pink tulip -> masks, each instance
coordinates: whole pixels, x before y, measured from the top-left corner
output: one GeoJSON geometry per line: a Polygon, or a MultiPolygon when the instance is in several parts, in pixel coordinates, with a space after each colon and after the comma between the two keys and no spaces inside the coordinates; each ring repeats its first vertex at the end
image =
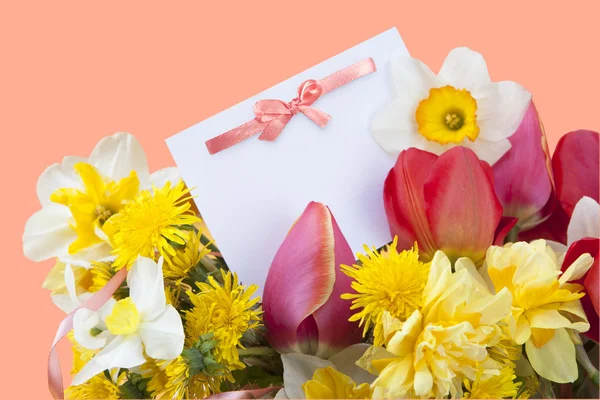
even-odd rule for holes
{"type": "Polygon", "coordinates": [[[351,288],[351,279],[341,272],[340,264],[352,265],[356,259],[328,207],[320,203],[311,202],[286,236],[275,257],[268,273],[263,296],[263,319],[268,332],[268,340],[272,347],[281,353],[303,353],[327,358],[347,347],[361,341],[361,331],[357,323],[347,321],[352,314],[348,302],[340,298],[340,294],[354,292],[351,288]]]}
{"type": "Polygon", "coordinates": [[[469,257],[478,265],[482,263],[487,248],[493,244],[500,244],[514,223],[515,219],[502,219],[502,207],[494,192],[492,172],[488,164],[479,160],[472,151],[464,147],[455,147],[439,156],[413,148],[401,152],[395,165],[387,177],[384,187],[384,204],[392,236],[398,235],[398,249],[410,249],[417,241],[421,258],[425,261],[431,260],[436,250],[443,250],[452,260],[463,256],[469,257]]]}
{"type": "Polygon", "coordinates": [[[509,139],[513,147],[493,166],[495,191],[502,206],[504,215],[518,218],[518,226],[520,230],[531,229],[550,216],[554,204],[551,200],[553,189],[551,163],[545,133],[534,104],[531,103],[518,129],[509,139]]]}

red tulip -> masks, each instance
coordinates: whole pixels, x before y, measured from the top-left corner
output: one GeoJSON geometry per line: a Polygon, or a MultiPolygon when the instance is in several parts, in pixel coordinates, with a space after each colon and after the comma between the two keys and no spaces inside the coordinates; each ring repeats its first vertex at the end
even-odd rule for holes
{"type": "Polygon", "coordinates": [[[492,172],[488,164],[478,159],[474,152],[464,147],[455,147],[439,156],[413,148],[401,152],[395,165],[387,177],[384,187],[384,204],[391,233],[398,236],[398,249],[410,249],[417,241],[421,257],[425,261],[431,260],[436,250],[442,250],[452,259],[464,256],[469,257],[478,265],[482,263],[488,246],[503,240],[512,225],[503,225],[506,220],[502,220],[502,207],[494,192],[492,172]]]}
{"type": "Polygon", "coordinates": [[[563,271],[581,255],[585,253],[591,254],[594,258],[594,262],[591,268],[582,279],[574,282],[584,285],[586,294],[581,300],[582,305],[590,324],[590,329],[584,334],[597,342],[599,341],[599,307],[600,277],[599,258],[600,239],[596,238],[584,238],[573,243],[569,248],[566,254],[562,265],[563,271]]]}
{"type": "Polygon", "coordinates": [[[289,232],[275,256],[267,277],[263,297],[263,319],[268,332],[268,340],[272,347],[281,353],[304,353],[327,358],[352,344],[359,343],[363,337],[357,323],[347,321],[352,314],[348,302],[340,298],[341,294],[352,292],[351,279],[341,272],[340,264],[353,265],[355,258],[349,245],[343,235],[328,207],[320,203],[311,202],[289,232]]]}
{"type": "Polygon", "coordinates": [[[504,215],[518,218],[518,226],[520,230],[529,229],[537,225],[550,215],[554,203],[550,201],[553,190],[552,174],[550,156],[543,127],[533,102],[531,103],[520,125],[514,134],[509,139],[513,147],[493,166],[494,176],[494,185],[497,196],[503,207],[504,215]]]}

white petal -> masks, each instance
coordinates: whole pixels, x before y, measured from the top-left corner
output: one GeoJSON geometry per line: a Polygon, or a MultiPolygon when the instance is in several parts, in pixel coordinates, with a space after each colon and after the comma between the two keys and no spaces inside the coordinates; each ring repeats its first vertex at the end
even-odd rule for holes
{"type": "Polygon", "coordinates": [[[412,142],[418,138],[417,125],[415,117],[415,112],[417,104],[412,104],[410,98],[404,97],[399,97],[376,113],[371,126],[371,131],[378,144],[386,151],[393,154],[397,154],[403,150],[411,147],[415,147],[412,142]]]}
{"type": "Polygon", "coordinates": [[[489,84],[491,82],[485,61],[482,55],[466,47],[459,47],[450,51],[443,64],[437,76],[444,84],[451,85],[459,89],[463,89],[472,90],[481,86],[489,84]]]}
{"type": "Polygon", "coordinates": [[[168,167],[157,171],[151,174],[149,180],[148,184],[142,182],[142,188],[150,188],[151,186],[162,187],[168,182],[172,182],[171,183],[173,187],[181,178],[178,168],[174,167],[168,167]]]}
{"type": "Polygon", "coordinates": [[[134,263],[128,274],[127,281],[130,292],[130,296],[138,311],[142,321],[150,321],[157,317],[164,310],[166,302],[164,291],[164,285],[162,267],[163,259],[161,258],[158,264],[149,258],[143,257],[139,257],[134,263]]]}
{"type": "Polygon", "coordinates": [[[559,279],[559,283],[561,286],[570,281],[578,280],[584,276],[591,267],[594,261],[593,257],[588,253],[584,253],[577,258],[562,274],[559,279]]]}
{"type": "Polygon", "coordinates": [[[289,398],[286,393],[285,388],[283,388],[279,390],[274,398],[275,399],[289,399],[289,398]]]}
{"type": "Polygon", "coordinates": [[[141,340],[138,335],[130,335],[128,336],[118,336],[113,340],[93,358],[89,361],[73,379],[72,384],[79,385],[85,382],[94,376],[108,369],[117,368],[130,368],[141,365],[145,362],[141,340]]]}
{"type": "Polygon", "coordinates": [[[145,348],[147,354],[154,359],[169,360],[177,357],[182,353],[185,337],[182,322],[180,317],[176,309],[170,305],[167,305],[163,313],[151,322],[141,322],[138,331],[145,348]]]}
{"type": "Polygon", "coordinates": [[[481,130],[478,139],[484,139],[490,141],[497,141],[508,138],[513,135],[519,126],[531,102],[531,94],[522,86],[514,82],[508,81],[497,82],[472,93],[477,102],[477,124],[481,130]]]}
{"type": "Polygon", "coordinates": [[[328,360],[333,363],[337,370],[353,379],[357,384],[366,383],[372,384],[376,377],[360,367],[356,363],[364,354],[370,345],[365,343],[361,343],[350,346],[331,357],[328,360]]]}
{"type": "Polygon", "coordinates": [[[580,240],[587,237],[594,238],[600,238],[600,205],[592,198],[584,196],[577,203],[573,211],[571,219],[568,226],[567,235],[569,245],[576,241],[580,240]]]}
{"type": "Polygon", "coordinates": [[[479,159],[488,163],[492,166],[505,154],[510,150],[511,146],[510,141],[506,139],[493,142],[485,140],[481,138],[477,138],[473,143],[469,140],[464,140],[462,143],[463,146],[472,150],[477,155],[479,159]]]}
{"type": "Polygon", "coordinates": [[[312,379],[315,371],[320,368],[333,367],[333,363],[314,356],[297,353],[281,354],[284,371],[283,376],[285,390],[288,397],[292,399],[301,399],[305,398],[304,392],[302,386],[305,382],[312,379]]]}
{"type": "Polygon", "coordinates": [[[93,262],[104,262],[113,261],[116,257],[112,255],[112,249],[107,243],[99,243],[99,244],[86,248],[74,254],[67,254],[59,256],[60,260],[65,263],[69,263],[75,266],[82,267],[89,269],[91,268],[93,262]]]}
{"type": "Polygon", "coordinates": [[[79,157],[68,156],[63,159],[62,165],[57,163],[50,166],[42,173],[38,179],[36,189],[38,198],[43,207],[51,203],[50,196],[57,190],[61,188],[74,188],[78,189],[82,187],[82,182],[78,175],[74,169],[74,165],[80,162],[86,162],[87,159],[79,157]]]}
{"type": "Polygon", "coordinates": [[[578,376],[578,369],[576,359],[575,347],[566,329],[556,329],[554,335],[550,341],[540,348],[536,347],[531,340],[527,341],[526,346],[526,353],[533,369],[541,376],[553,382],[562,383],[574,382],[578,376]]]}
{"type": "Polygon", "coordinates": [[[102,348],[106,342],[105,338],[97,336],[93,336],[89,333],[91,329],[98,326],[100,321],[100,317],[98,313],[85,308],[80,308],[74,315],[73,322],[74,336],[77,343],[86,348],[92,350],[102,348]]]}
{"type": "Polygon", "coordinates": [[[125,177],[129,176],[132,170],[135,170],[140,182],[149,182],[149,171],[146,156],[141,146],[135,137],[128,133],[121,132],[104,138],[96,145],[88,161],[99,170],[101,174],[114,180],[118,180],[125,177]]]}
{"type": "Polygon", "coordinates": [[[414,104],[415,110],[420,101],[428,97],[430,88],[442,86],[439,80],[429,68],[429,67],[419,60],[409,57],[403,57],[393,60],[390,64],[390,69],[397,97],[408,97],[414,104]]]}
{"type": "Polygon", "coordinates": [[[556,253],[564,253],[568,250],[568,246],[565,245],[561,243],[550,240],[546,240],[547,245],[556,253]]]}
{"type": "Polygon", "coordinates": [[[76,232],[68,225],[72,215],[69,208],[63,205],[52,203],[38,211],[30,217],[26,223],[23,238],[23,250],[26,257],[33,261],[39,262],[52,257],[68,254],[68,248],[77,238],[76,232]]]}
{"type": "Polygon", "coordinates": [[[80,304],[74,302],[68,294],[57,294],[51,296],[52,302],[62,311],[68,314],[78,307],[80,304]]]}

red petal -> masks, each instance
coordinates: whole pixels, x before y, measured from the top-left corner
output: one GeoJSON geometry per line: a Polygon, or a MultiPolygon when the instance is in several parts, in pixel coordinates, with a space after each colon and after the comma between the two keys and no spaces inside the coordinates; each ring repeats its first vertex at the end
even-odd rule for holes
{"type": "Polygon", "coordinates": [[[582,305],[590,324],[590,330],[584,333],[589,338],[598,342],[599,340],[599,288],[600,283],[599,268],[599,263],[600,239],[594,238],[586,238],[575,242],[570,246],[565,256],[562,266],[563,271],[567,269],[581,254],[588,253],[594,257],[594,263],[590,269],[584,277],[576,282],[584,285],[587,294],[581,300],[582,305]]]}
{"type": "Polygon", "coordinates": [[[275,256],[267,277],[263,297],[264,323],[268,330],[269,343],[280,352],[304,352],[315,354],[326,352],[326,343],[322,346],[320,342],[340,336],[338,344],[343,347],[361,340],[360,334],[355,323],[347,322],[350,316],[349,303],[340,299],[338,292],[350,292],[350,284],[346,279],[336,282],[340,263],[354,263],[353,255],[328,208],[320,203],[311,202],[289,232],[275,256]],[[328,317],[329,321],[323,321],[322,315],[328,317]],[[358,337],[352,334],[355,329],[358,333],[358,337]],[[327,330],[338,330],[331,333],[327,330]]]}
{"type": "Polygon", "coordinates": [[[477,265],[482,263],[487,248],[493,243],[495,232],[502,215],[502,208],[495,194],[493,186],[486,171],[485,166],[470,149],[458,146],[442,154],[434,164],[424,186],[424,196],[426,207],[426,212],[437,247],[442,250],[452,259],[464,256],[470,257],[477,265]]]}
{"type": "Polygon", "coordinates": [[[497,196],[503,207],[505,216],[512,216],[518,218],[520,229],[528,229],[536,225],[549,214],[552,209],[548,207],[553,188],[551,178],[552,174],[545,134],[535,106],[532,102],[519,127],[509,139],[513,147],[493,166],[494,176],[494,185],[497,196]]]}
{"type": "Polygon", "coordinates": [[[517,223],[518,219],[514,217],[502,217],[496,229],[494,242],[493,244],[497,246],[502,246],[506,237],[510,231],[517,223]]]}
{"type": "Polygon", "coordinates": [[[552,161],[556,186],[557,196],[564,210],[570,217],[576,204],[583,196],[588,196],[599,202],[599,166],[599,133],[587,130],[579,130],[565,134],[557,145],[552,161]]]}
{"type": "Polygon", "coordinates": [[[398,237],[398,250],[404,250],[412,248],[415,241],[418,243],[421,256],[431,259],[437,249],[426,216],[423,192],[423,186],[431,168],[437,159],[436,155],[413,148],[401,152],[394,167],[389,173],[384,186],[384,203],[391,234],[398,237]]]}

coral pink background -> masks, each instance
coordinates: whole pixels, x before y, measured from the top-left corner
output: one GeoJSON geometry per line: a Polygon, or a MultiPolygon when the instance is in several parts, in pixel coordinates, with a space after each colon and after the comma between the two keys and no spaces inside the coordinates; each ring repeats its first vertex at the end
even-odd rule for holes
{"type": "MultiPolygon", "coordinates": [[[[46,358],[56,327],[63,316],[40,286],[52,262],[36,264],[23,257],[21,239],[25,221],[39,206],[35,193],[36,179],[45,167],[67,155],[87,156],[100,138],[120,130],[135,134],[147,151],[152,170],[173,163],[163,139],[392,26],[397,26],[411,54],[437,70],[450,48],[466,45],[485,54],[493,80],[517,80],[533,93],[553,148],[561,134],[579,128],[600,129],[598,94],[600,90],[597,17],[600,13],[599,2],[504,1],[500,2],[462,1],[443,2],[357,1],[304,1],[92,2],[6,1],[0,7],[0,132],[3,142],[0,160],[2,216],[1,331],[2,361],[2,397],[50,398],[46,386],[46,358]]],[[[70,362],[66,345],[61,352],[67,368],[70,362]]]]}

